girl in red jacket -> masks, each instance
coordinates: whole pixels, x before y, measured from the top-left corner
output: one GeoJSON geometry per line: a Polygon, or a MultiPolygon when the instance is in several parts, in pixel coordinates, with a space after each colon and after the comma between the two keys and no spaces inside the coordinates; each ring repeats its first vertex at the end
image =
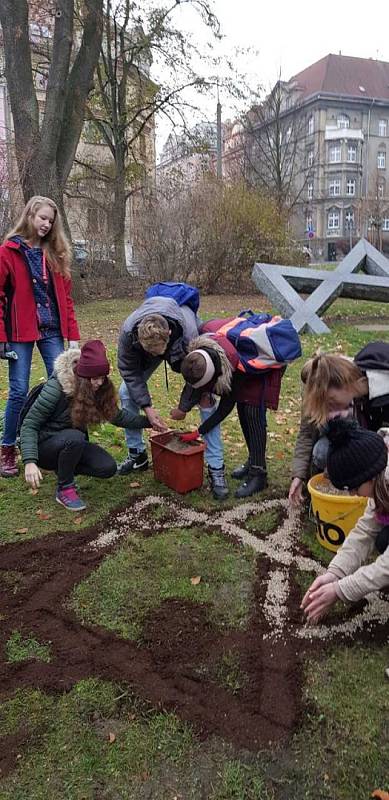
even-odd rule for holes
{"type": "Polygon", "coordinates": [[[69,346],[76,346],[80,337],[72,303],[70,274],[71,248],[65,236],[61,219],[56,205],[50,198],[35,196],[28,201],[18,222],[9,233],[0,249],[0,358],[7,358],[9,371],[9,393],[5,412],[3,440],[1,450],[0,473],[4,478],[18,475],[17,456],[15,444],[18,418],[28,391],[33,350],[36,343],[45,365],[48,376],[51,374],[55,358],[64,350],[64,339],[68,340],[69,346]]]}

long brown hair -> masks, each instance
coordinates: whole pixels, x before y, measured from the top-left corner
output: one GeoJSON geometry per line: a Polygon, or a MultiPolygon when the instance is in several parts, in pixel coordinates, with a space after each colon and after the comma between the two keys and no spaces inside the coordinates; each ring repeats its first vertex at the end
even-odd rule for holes
{"type": "Polygon", "coordinates": [[[71,252],[71,248],[64,231],[61,217],[57,205],[49,198],[42,196],[33,196],[27,203],[20,217],[15,225],[7,234],[4,241],[8,240],[14,236],[18,235],[28,240],[34,235],[34,230],[32,226],[32,220],[41,207],[48,206],[54,211],[54,218],[52,226],[50,230],[41,243],[42,248],[45,252],[50,269],[55,272],[59,272],[64,278],[70,278],[71,252]]]}
{"type": "Polygon", "coordinates": [[[313,423],[319,426],[326,422],[328,413],[328,392],[332,389],[352,389],[356,397],[368,392],[364,390],[364,375],[357,365],[345,356],[338,354],[323,353],[315,355],[304,367],[300,376],[305,384],[303,399],[303,416],[313,423]]]}
{"type": "Polygon", "coordinates": [[[118,402],[115,387],[110,379],[107,377],[101,387],[95,392],[93,391],[90,379],[86,378],[82,378],[75,374],[75,383],[74,392],[71,403],[71,415],[72,423],[75,428],[85,429],[91,424],[97,424],[112,420],[118,411],[118,402]]]}
{"type": "Polygon", "coordinates": [[[379,473],[374,482],[373,497],[377,513],[382,514],[389,515],[389,488],[386,476],[386,470],[384,470],[379,473]]]}

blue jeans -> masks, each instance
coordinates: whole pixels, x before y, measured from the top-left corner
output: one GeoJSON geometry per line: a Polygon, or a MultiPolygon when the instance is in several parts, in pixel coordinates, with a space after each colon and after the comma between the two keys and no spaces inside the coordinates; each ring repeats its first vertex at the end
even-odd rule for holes
{"type": "MultiPolygon", "coordinates": [[[[141,429],[125,429],[125,438],[128,449],[130,449],[137,453],[143,452],[146,448],[141,429]]],[[[122,382],[119,389],[119,395],[121,402],[121,406],[134,414],[140,414],[140,409],[130,395],[125,382],[122,382]]],[[[157,367],[144,371],[143,376],[146,383],[150,376],[151,376],[157,367]]]]}
{"type": "MultiPolygon", "coordinates": [[[[19,414],[28,393],[34,342],[9,342],[10,349],[16,352],[19,360],[8,360],[9,380],[9,391],[4,420],[4,430],[2,444],[10,446],[15,444],[19,414]]],[[[59,335],[44,337],[36,342],[45,365],[48,377],[51,375],[55,358],[64,350],[63,338],[59,335]]]]}
{"type": "MultiPolygon", "coordinates": [[[[217,469],[223,467],[223,448],[220,424],[203,437],[206,445],[205,456],[206,463],[212,468],[217,469]]],[[[135,429],[125,429],[125,436],[127,447],[137,453],[143,452],[146,448],[141,430],[135,429]]],[[[119,392],[122,407],[127,409],[133,413],[138,414],[140,410],[136,403],[131,399],[126,384],[122,381],[119,392]]],[[[204,421],[215,412],[216,407],[215,405],[209,408],[200,408],[201,421],[204,421]]],[[[144,372],[144,377],[146,382],[154,370],[144,372]]]]}
{"type": "MultiPolygon", "coordinates": [[[[208,466],[213,469],[220,469],[224,463],[224,456],[223,445],[221,435],[221,426],[217,425],[210,431],[206,434],[204,434],[204,439],[206,447],[205,452],[205,460],[208,466]]],[[[208,408],[199,407],[200,412],[201,422],[205,422],[216,410],[217,406],[215,405],[208,408]]]]}

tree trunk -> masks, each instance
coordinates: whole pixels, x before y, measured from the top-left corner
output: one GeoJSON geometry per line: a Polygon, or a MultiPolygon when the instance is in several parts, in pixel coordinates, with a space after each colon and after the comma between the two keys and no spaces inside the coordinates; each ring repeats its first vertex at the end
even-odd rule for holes
{"type": "Polygon", "coordinates": [[[114,194],[112,215],[113,219],[113,237],[115,264],[117,274],[124,274],[126,269],[125,236],[126,210],[126,154],[123,139],[121,138],[116,147],[115,154],[115,173],[114,194]]]}

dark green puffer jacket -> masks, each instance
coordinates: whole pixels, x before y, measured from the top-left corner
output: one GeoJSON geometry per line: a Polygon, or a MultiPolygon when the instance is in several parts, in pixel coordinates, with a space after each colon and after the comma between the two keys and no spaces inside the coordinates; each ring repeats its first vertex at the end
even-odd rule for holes
{"type": "MultiPolygon", "coordinates": [[[[80,356],[80,351],[76,349],[64,351],[56,360],[54,364],[54,374],[46,383],[35,401],[27,413],[22,425],[20,434],[22,459],[24,463],[38,463],[38,444],[61,430],[72,428],[70,404],[74,389],[74,375],[73,368],[80,356]]],[[[120,409],[113,419],[108,421],[117,427],[138,429],[151,426],[145,415],[135,415],[125,409],[120,409]]]]}

